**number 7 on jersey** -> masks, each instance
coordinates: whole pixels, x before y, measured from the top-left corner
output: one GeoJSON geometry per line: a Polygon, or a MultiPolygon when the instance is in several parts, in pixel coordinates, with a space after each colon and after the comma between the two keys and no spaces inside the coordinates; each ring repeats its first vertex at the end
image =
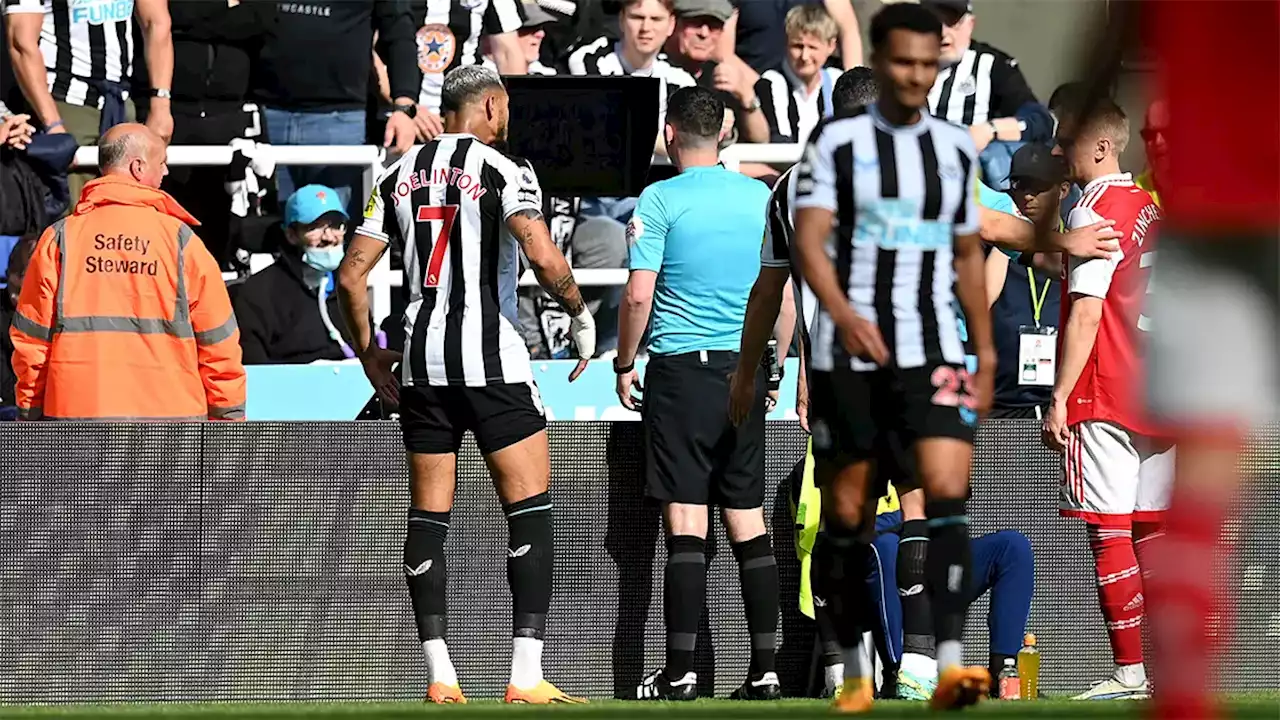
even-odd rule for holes
{"type": "Polygon", "coordinates": [[[439,284],[439,274],[452,232],[455,220],[459,209],[458,205],[443,205],[441,206],[422,206],[418,208],[416,218],[418,222],[442,221],[434,242],[428,263],[424,284],[425,288],[436,288],[439,284]]]}

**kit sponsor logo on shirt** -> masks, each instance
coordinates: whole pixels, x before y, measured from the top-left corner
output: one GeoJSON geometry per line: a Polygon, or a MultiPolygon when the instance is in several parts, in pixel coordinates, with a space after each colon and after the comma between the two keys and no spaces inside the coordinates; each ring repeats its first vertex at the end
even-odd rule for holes
{"type": "Polygon", "coordinates": [[[134,0],[70,0],[68,7],[72,23],[86,23],[92,25],[103,25],[109,23],[130,20],[133,14],[134,6],[134,0]]]}
{"type": "Polygon", "coordinates": [[[419,29],[416,35],[419,68],[425,73],[436,74],[444,72],[449,66],[455,56],[456,44],[454,35],[446,25],[438,24],[429,24],[419,29]]]}

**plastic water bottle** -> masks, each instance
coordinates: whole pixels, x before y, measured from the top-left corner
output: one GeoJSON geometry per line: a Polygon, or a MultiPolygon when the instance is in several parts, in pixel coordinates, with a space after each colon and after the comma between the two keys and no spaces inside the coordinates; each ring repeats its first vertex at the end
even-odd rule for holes
{"type": "Polygon", "coordinates": [[[1005,658],[1004,666],[998,677],[998,695],[1001,700],[1016,700],[1021,698],[1021,682],[1014,658],[1005,658]]]}
{"type": "Polygon", "coordinates": [[[1017,656],[1017,671],[1021,681],[1021,698],[1035,701],[1039,697],[1038,686],[1040,667],[1040,654],[1036,646],[1036,636],[1032,633],[1027,633],[1024,637],[1024,645],[1020,650],[1017,656]]]}

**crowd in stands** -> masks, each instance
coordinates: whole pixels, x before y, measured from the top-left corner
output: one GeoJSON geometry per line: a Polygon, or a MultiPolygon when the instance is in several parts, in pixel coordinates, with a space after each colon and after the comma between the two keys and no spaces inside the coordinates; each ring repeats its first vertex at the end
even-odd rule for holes
{"type": "MultiPolygon", "coordinates": [[[[0,264],[18,276],[0,300],[5,312],[33,235],[74,208],[90,169],[73,166],[74,153],[120,122],[138,120],[175,145],[231,145],[235,151],[229,167],[172,167],[162,187],[200,221],[199,236],[229,278],[247,363],[307,362],[348,357],[350,348],[323,310],[332,303],[333,276],[306,259],[338,229],[350,237],[363,206],[362,168],[349,166],[276,167],[258,145],[381,145],[393,156],[442,132],[438,92],[444,72],[461,64],[486,63],[504,74],[656,76],[662,87],[659,108],[674,89],[695,84],[716,90],[726,102],[727,143],[799,143],[831,108],[831,87],[842,72],[865,64],[861,30],[851,0],[202,0],[56,3],[51,0],[3,0],[7,50],[0,59],[0,112],[6,119],[0,162],[0,264]],[[331,212],[290,216],[289,198],[303,187],[331,212]],[[275,253],[280,259],[263,277],[247,280],[252,253],[275,253]]],[[[1029,88],[1013,57],[973,39],[974,15],[968,0],[924,0],[944,19],[944,70],[929,100],[934,113],[968,126],[983,155],[984,182],[1006,190],[1013,152],[1024,142],[1050,142],[1054,119],[1029,88]]],[[[626,267],[626,229],[636,198],[548,197],[545,211],[555,240],[578,269],[614,269],[626,267]]],[[[525,289],[518,309],[527,344],[535,358],[569,357],[568,320],[538,289],[525,289]]],[[[583,288],[600,328],[599,353],[614,349],[620,287],[583,288]]],[[[787,166],[743,162],[740,171],[770,184],[787,166]]],[[[399,306],[394,305],[384,341],[396,348],[399,306]]],[[[653,151],[666,154],[660,131],[653,151]]],[[[0,405],[12,398],[0,383],[0,405]]]]}

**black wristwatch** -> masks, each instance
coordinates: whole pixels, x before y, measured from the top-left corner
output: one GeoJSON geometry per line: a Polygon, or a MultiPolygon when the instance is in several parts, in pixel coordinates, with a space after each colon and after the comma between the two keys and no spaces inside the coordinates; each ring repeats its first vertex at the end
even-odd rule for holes
{"type": "Polygon", "coordinates": [[[417,111],[417,105],[412,103],[406,104],[398,104],[394,106],[394,112],[402,112],[412,119],[416,117],[417,111]]]}
{"type": "Polygon", "coordinates": [[[615,374],[622,375],[631,372],[635,368],[634,360],[629,364],[625,366],[619,366],[617,355],[613,360],[613,366],[615,374]]]}

